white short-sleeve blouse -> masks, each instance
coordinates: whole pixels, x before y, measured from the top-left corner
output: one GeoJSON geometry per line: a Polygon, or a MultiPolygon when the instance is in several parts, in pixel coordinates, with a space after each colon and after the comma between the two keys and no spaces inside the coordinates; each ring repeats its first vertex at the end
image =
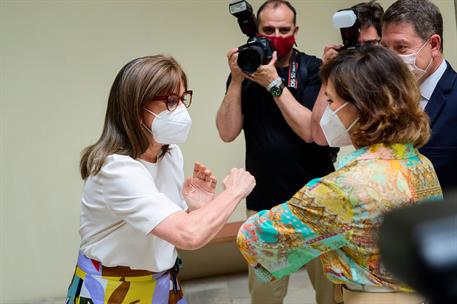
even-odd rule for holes
{"type": "Polygon", "coordinates": [[[133,269],[140,269],[158,272],[169,269],[174,265],[177,255],[175,246],[149,233],[160,222],[173,213],[187,209],[187,205],[183,199],[181,193],[184,178],[183,173],[183,158],[179,147],[175,145],[170,145],[170,151],[160,160],[156,163],[152,163],[122,155],[114,154],[107,157],[100,171],[94,176],[88,177],[84,184],[81,202],[80,228],[81,244],[80,249],[83,254],[100,262],[105,266],[128,266],[133,269]]]}

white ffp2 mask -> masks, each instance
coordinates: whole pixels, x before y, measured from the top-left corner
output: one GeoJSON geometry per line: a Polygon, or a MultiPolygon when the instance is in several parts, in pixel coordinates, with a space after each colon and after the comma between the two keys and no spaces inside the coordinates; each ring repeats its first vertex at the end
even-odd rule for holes
{"type": "Polygon", "coordinates": [[[346,129],[341,121],[337,115],[337,111],[338,112],[348,104],[347,102],[334,111],[328,106],[325,110],[322,116],[320,121],[320,125],[327,141],[328,145],[331,147],[342,147],[347,146],[352,144],[350,136],[348,132],[355,124],[360,118],[356,118],[347,129],[346,129]]]}
{"type": "Polygon", "coordinates": [[[410,54],[405,55],[399,54],[398,55],[408,67],[410,71],[414,74],[415,77],[418,81],[422,79],[422,78],[427,72],[432,63],[432,58],[430,58],[430,61],[426,68],[424,69],[419,68],[416,64],[417,56],[422,50],[428,42],[428,39],[420,48],[417,52],[410,54]]]}
{"type": "Polygon", "coordinates": [[[185,106],[181,104],[174,111],[170,111],[166,110],[161,112],[157,114],[145,108],[147,112],[155,116],[155,118],[152,123],[150,130],[156,142],[162,144],[180,144],[185,142],[189,133],[192,123],[191,118],[185,106]]]}

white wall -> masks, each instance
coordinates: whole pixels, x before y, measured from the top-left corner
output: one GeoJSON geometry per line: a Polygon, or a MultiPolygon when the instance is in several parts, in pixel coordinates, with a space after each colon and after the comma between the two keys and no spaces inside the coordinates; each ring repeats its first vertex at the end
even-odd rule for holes
{"type": "MultiPolygon", "coordinates": [[[[194,102],[190,110],[194,122],[189,141],[183,147],[186,174],[190,174],[193,162],[197,160],[208,164],[221,181],[230,168],[244,165],[244,141],[241,137],[233,143],[226,144],[219,140],[215,126],[215,115],[225,90],[225,81],[229,71],[225,55],[229,48],[241,45],[247,39],[241,33],[235,19],[228,12],[227,1],[187,1],[183,0],[155,1],[42,1],[24,1],[0,0],[0,91],[1,101],[0,158],[0,203],[0,303],[20,303],[34,299],[65,295],[74,266],[79,243],[78,229],[81,183],[78,170],[79,154],[82,149],[96,140],[101,131],[109,88],[118,70],[128,61],[139,56],[160,53],[172,54],[182,65],[190,78],[190,88],[194,90],[194,102]]],[[[298,45],[301,50],[320,56],[324,44],[339,40],[338,32],[331,27],[330,18],[335,10],[351,5],[352,1],[293,1],[298,11],[299,38],[298,45]]],[[[451,0],[437,2],[445,15],[446,31],[446,48],[452,64],[457,67],[457,54],[449,55],[456,47],[455,19],[451,0]]],[[[240,206],[232,220],[244,219],[244,206],[240,206]]],[[[264,1],[249,1],[256,9],[264,1]]]]}

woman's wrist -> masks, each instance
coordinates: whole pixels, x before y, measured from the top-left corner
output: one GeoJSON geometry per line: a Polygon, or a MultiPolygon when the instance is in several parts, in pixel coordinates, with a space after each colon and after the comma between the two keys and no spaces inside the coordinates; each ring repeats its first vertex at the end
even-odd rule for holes
{"type": "Polygon", "coordinates": [[[237,203],[246,197],[246,196],[244,193],[244,192],[234,188],[226,188],[221,194],[221,195],[223,194],[227,196],[228,196],[228,198],[236,202],[237,203]]]}

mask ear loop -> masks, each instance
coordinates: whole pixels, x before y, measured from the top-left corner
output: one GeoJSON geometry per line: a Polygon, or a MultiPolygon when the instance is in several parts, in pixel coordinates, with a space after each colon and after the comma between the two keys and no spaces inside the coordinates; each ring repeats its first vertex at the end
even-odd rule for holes
{"type": "MultiPolygon", "coordinates": [[[[151,129],[145,125],[143,121],[141,121],[141,125],[150,133],[153,135],[152,130],[153,129],[151,129]]],[[[159,116],[153,112],[146,108],[143,108],[145,111],[157,118],[159,118],[159,116]]]]}
{"type": "Polygon", "coordinates": [[[419,79],[419,80],[423,78],[423,77],[427,72],[429,68],[433,61],[433,57],[432,59],[431,57],[429,63],[425,69],[418,68],[416,64],[417,56],[424,48],[427,44],[431,42],[430,40],[431,38],[432,37],[428,38],[418,51],[414,54],[416,54],[416,59],[414,63],[414,65],[416,68],[417,69],[424,73],[419,79]]]}
{"type": "Polygon", "coordinates": [[[359,117],[357,117],[350,125],[350,126],[345,130],[350,131],[351,128],[359,121],[359,117]]]}
{"type": "Polygon", "coordinates": [[[348,104],[348,102],[345,102],[344,104],[339,107],[334,111],[332,112],[335,114],[336,114],[348,104]]]}
{"type": "Polygon", "coordinates": [[[155,113],[146,108],[143,108],[145,111],[154,116],[158,118],[159,117],[158,114],[155,113]]]}
{"type": "Polygon", "coordinates": [[[141,126],[145,129],[151,134],[153,135],[152,130],[148,127],[142,122],[141,121],[141,126]]]}
{"type": "MultiPolygon", "coordinates": [[[[333,112],[335,115],[342,109],[347,105],[350,103],[348,102],[346,102],[338,108],[333,112]]],[[[359,118],[358,116],[350,125],[346,130],[347,131],[348,131],[358,122],[359,118]]]]}
{"type": "Polygon", "coordinates": [[[418,55],[426,45],[430,42],[430,38],[428,38],[420,48],[415,54],[418,55]]]}

